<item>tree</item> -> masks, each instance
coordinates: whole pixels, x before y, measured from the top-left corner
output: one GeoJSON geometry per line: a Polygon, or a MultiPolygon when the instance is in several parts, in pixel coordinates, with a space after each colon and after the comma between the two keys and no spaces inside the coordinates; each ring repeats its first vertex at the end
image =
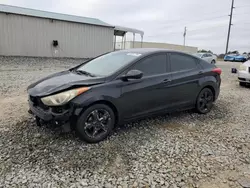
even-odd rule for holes
{"type": "Polygon", "coordinates": [[[239,51],[237,50],[233,51],[229,51],[228,54],[239,54],[239,51]]]}
{"type": "Polygon", "coordinates": [[[201,49],[203,50],[198,50],[198,53],[209,53],[213,54],[214,53],[210,50],[206,51],[208,50],[201,49]]]}
{"type": "Polygon", "coordinates": [[[225,56],[225,54],[220,54],[219,53],[218,58],[223,59],[225,56]]]}

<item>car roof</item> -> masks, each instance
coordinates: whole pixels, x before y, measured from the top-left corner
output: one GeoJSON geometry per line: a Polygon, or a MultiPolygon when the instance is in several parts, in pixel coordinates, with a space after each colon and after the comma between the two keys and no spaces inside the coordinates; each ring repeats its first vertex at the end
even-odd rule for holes
{"type": "Polygon", "coordinates": [[[136,53],[140,53],[144,55],[151,54],[151,53],[164,52],[176,52],[180,53],[189,54],[181,51],[178,51],[174,50],[159,48],[134,48],[132,49],[120,50],[121,52],[136,53]]]}
{"type": "Polygon", "coordinates": [[[197,54],[203,54],[201,55],[206,54],[211,54],[213,53],[205,52],[197,52],[197,54]]]}

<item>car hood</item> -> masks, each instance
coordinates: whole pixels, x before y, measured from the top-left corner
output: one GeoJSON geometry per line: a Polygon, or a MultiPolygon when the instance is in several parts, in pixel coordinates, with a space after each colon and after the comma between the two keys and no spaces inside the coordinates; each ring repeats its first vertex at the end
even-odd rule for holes
{"type": "Polygon", "coordinates": [[[53,74],[38,81],[32,84],[27,88],[29,95],[36,96],[45,96],[64,90],[75,87],[89,86],[92,85],[100,84],[105,82],[105,78],[101,77],[92,77],[85,75],[79,75],[73,72],[69,71],[64,71],[54,74],[53,74]]]}
{"type": "Polygon", "coordinates": [[[238,55],[236,56],[234,57],[236,58],[246,58],[244,56],[238,55]]]}

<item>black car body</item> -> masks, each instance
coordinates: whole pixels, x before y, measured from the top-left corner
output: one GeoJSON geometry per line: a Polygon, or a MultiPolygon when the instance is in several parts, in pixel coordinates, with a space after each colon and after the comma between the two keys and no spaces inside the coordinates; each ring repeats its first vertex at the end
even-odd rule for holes
{"type": "MultiPolygon", "coordinates": [[[[81,67],[88,67],[87,64],[91,67],[91,60],[71,69],[51,75],[33,84],[28,87],[29,101],[30,111],[40,120],[61,124],[70,123],[77,128],[88,124],[80,117],[87,116],[96,124],[90,126],[92,131],[97,123],[100,129],[102,124],[99,117],[104,114],[109,114],[108,120],[113,124],[112,126],[124,123],[131,120],[144,117],[162,112],[168,112],[183,109],[195,108],[201,113],[206,113],[210,111],[212,102],[216,100],[219,94],[221,80],[220,78],[221,70],[214,65],[208,63],[197,57],[180,52],[172,51],[161,49],[132,49],[108,53],[115,56],[119,53],[126,58],[128,55],[130,59],[125,63],[118,65],[113,62],[106,62],[102,64],[105,60],[106,55],[102,56],[96,58],[100,65],[100,69],[109,71],[115,66],[119,67],[109,74],[104,75],[94,74],[90,72],[80,71],[81,67]],[[43,98],[74,89],[71,93],[77,93],[74,88],[83,88],[84,92],[74,97],[62,105],[47,105],[42,102],[43,98]],[[95,110],[90,112],[91,115],[83,114],[94,106],[104,109],[103,113],[95,110]],[[204,88],[209,92],[203,95],[203,100],[198,98],[204,88]],[[200,103],[204,102],[203,106],[206,105],[205,110],[197,109],[200,103]],[[205,95],[211,95],[205,101],[205,95]],[[94,117],[94,111],[98,114],[94,117]],[[106,66],[110,63],[110,67],[106,66]]],[[[83,139],[89,142],[97,142],[107,137],[108,133],[98,138],[84,135],[84,129],[78,131],[83,139]]],[[[100,72],[103,70],[97,70],[92,68],[93,72],[100,72]]],[[[48,102],[52,102],[58,99],[54,99],[48,102]]],[[[107,133],[111,130],[105,130],[107,133]]]]}

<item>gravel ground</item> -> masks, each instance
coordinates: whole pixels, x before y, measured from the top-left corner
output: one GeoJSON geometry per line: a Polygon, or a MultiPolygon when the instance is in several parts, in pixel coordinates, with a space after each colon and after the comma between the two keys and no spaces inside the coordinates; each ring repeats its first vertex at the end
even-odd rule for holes
{"type": "Polygon", "coordinates": [[[82,62],[84,60],[66,59],[32,58],[22,58],[0,57],[0,103],[2,107],[0,113],[0,187],[125,187],[169,187],[173,188],[180,187],[247,187],[250,183],[250,120],[249,116],[250,106],[250,88],[238,87],[237,76],[230,73],[231,67],[239,67],[238,63],[220,62],[216,63],[223,69],[221,93],[211,112],[206,115],[200,115],[191,111],[179,112],[144,120],[119,127],[110,138],[98,144],[86,144],[75,137],[74,133],[64,133],[59,129],[40,128],[36,126],[32,117],[28,115],[25,89],[32,82],[51,73],[73,66],[82,62]]]}

